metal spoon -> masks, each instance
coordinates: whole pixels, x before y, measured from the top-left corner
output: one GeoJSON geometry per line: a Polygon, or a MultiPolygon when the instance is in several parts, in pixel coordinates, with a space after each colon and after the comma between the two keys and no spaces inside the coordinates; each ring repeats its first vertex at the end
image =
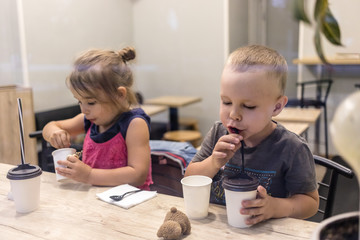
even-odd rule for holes
{"type": "Polygon", "coordinates": [[[121,201],[126,195],[131,194],[142,191],[141,189],[137,189],[139,190],[134,190],[123,193],[125,194],[119,195],[114,195],[110,196],[111,199],[115,201],[121,201]]]}

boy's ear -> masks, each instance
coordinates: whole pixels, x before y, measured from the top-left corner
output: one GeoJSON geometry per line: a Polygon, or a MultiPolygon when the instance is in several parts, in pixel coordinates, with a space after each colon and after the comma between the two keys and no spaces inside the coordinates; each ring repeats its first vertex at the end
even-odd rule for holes
{"type": "Polygon", "coordinates": [[[277,101],[274,108],[272,116],[277,116],[282,110],[285,106],[287,104],[288,100],[287,96],[281,96],[277,101]]]}
{"type": "Polygon", "coordinates": [[[117,90],[119,94],[120,99],[121,98],[126,98],[127,94],[127,91],[125,87],[120,86],[120,88],[119,86],[117,90]]]}

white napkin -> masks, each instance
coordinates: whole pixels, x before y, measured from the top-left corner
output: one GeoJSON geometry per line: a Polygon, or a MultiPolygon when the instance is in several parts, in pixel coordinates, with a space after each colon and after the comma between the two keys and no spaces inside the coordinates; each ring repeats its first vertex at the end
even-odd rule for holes
{"type": "Polygon", "coordinates": [[[110,189],[101,193],[96,194],[98,198],[106,202],[119,206],[123,208],[128,209],[134,206],[157,196],[157,192],[155,191],[149,191],[145,190],[135,193],[128,195],[120,201],[115,201],[110,198],[110,196],[114,195],[118,195],[125,194],[123,193],[130,191],[137,190],[139,189],[128,184],[124,184],[110,189]]]}

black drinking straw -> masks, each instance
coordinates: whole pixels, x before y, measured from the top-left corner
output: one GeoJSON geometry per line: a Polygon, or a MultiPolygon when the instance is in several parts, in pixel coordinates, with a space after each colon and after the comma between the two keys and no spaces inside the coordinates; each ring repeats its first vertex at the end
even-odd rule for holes
{"type": "Polygon", "coordinates": [[[244,142],[242,139],[241,143],[241,147],[242,159],[242,167],[241,172],[244,173],[244,142]]]}
{"type": "Polygon", "coordinates": [[[22,106],[21,102],[21,98],[17,98],[18,107],[19,115],[20,133],[20,137],[21,157],[21,161],[24,166],[25,163],[25,159],[24,142],[24,138],[23,123],[22,106]]]}

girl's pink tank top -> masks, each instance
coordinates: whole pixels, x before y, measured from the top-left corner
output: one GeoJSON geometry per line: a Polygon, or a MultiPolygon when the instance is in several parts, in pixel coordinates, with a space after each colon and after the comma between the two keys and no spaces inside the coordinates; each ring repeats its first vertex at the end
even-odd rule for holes
{"type": "MultiPolygon", "coordinates": [[[[109,140],[105,142],[101,143],[96,143],[91,139],[90,134],[91,126],[87,132],[84,140],[83,149],[83,162],[92,167],[92,168],[105,169],[111,169],[123,167],[127,166],[127,152],[126,143],[124,139],[120,133],[119,133],[109,140]]],[[[151,164],[150,162],[149,170],[147,178],[145,182],[142,186],[137,186],[141,189],[150,190],[149,186],[153,183],[151,173],[151,164]]]]}

